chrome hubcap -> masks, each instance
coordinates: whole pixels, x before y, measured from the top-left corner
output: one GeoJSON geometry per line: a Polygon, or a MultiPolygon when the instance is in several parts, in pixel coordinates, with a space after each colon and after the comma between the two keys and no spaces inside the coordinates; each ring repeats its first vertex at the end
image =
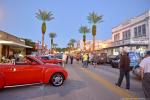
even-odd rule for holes
{"type": "Polygon", "coordinates": [[[60,75],[55,75],[53,78],[53,84],[56,85],[61,85],[63,81],[63,77],[60,75]]]}

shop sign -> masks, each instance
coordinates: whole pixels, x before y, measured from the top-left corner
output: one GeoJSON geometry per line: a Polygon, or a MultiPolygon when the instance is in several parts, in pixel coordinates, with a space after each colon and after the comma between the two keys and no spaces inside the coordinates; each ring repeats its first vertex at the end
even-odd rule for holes
{"type": "Polygon", "coordinates": [[[140,39],[138,40],[131,40],[131,44],[148,44],[148,40],[140,39]]]}

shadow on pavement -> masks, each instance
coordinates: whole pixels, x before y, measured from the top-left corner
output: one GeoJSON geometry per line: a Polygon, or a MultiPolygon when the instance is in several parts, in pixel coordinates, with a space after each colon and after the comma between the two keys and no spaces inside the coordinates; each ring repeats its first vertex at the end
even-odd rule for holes
{"type": "Polygon", "coordinates": [[[43,96],[58,95],[61,97],[68,95],[69,95],[70,92],[77,90],[82,89],[86,87],[86,84],[82,81],[68,79],[68,80],[65,81],[63,85],[59,87],[55,87],[48,84],[39,84],[28,86],[15,87],[11,88],[7,88],[0,91],[0,100],[5,100],[9,99],[14,100],[25,100],[27,99],[42,98],[43,96]]]}

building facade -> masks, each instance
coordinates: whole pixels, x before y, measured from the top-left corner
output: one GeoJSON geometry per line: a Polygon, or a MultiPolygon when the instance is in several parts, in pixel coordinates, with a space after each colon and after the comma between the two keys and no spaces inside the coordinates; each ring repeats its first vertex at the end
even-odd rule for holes
{"type": "Polygon", "coordinates": [[[8,57],[13,56],[13,54],[21,50],[23,54],[24,53],[25,55],[25,50],[26,52],[25,48],[32,48],[32,47],[25,45],[25,40],[15,36],[2,31],[0,31],[0,63],[3,55],[4,56],[7,58],[10,58],[8,57]]]}
{"type": "Polygon", "coordinates": [[[149,49],[150,51],[150,10],[136,17],[130,19],[113,28],[112,31],[112,42],[111,46],[108,47],[112,49],[113,49],[113,54],[117,54],[124,49],[124,50],[129,51],[134,51],[142,53],[149,49]]]}
{"type": "MultiPolygon", "coordinates": [[[[86,43],[85,49],[86,47],[86,51],[92,51],[93,47],[93,40],[86,40],[86,42],[85,45],[86,43]]],[[[102,47],[102,41],[100,40],[96,40],[95,43],[95,50],[100,50],[102,47]]],[[[80,48],[80,50],[84,51],[84,44],[82,40],[80,40],[79,42],[78,40],[77,47],[78,48],[80,48]]]]}

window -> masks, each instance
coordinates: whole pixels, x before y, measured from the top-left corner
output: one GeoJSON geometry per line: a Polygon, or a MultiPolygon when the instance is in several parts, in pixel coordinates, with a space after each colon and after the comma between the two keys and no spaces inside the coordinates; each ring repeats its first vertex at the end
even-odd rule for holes
{"type": "Polygon", "coordinates": [[[138,36],[137,33],[137,27],[135,27],[134,30],[134,36],[137,37],[138,36]]]}
{"type": "Polygon", "coordinates": [[[146,36],[146,25],[144,24],[139,26],[138,26],[134,28],[134,36],[137,37],[146,36]]]}
{"type": "Polygon", "coordinates": [[[139,36],[143,35],[141,33],[141,26],[138,26],[138,36],[139,36]]]}
{"type": "Polygon", "coordinates": [[[131,35],[131,33],[129,29],[127,33],[127,38],[130,39],[131,35]]]}
{"type": "Polygon", "coordinates": [[[146,36],[146,25],[144,23],[142,26],[142,35],[145,36],[146,36]]]}
{"type": "Polygon", "coordinates": [[[43,57],[41,57],[41,59],[46,60],[50,59],[46,56],[43,57]]]}
{"type": "Polygon", "coordinates": [[[116,34],[114,36],[114,41],[118,41],[120,38],[120,33],[116,34]]]}
{"type": "Polygon", "coordinates": [[[130,30],[127,30],[122,33],[123,35],[123,39],[129,39],[130,37],[130,30]]]}

